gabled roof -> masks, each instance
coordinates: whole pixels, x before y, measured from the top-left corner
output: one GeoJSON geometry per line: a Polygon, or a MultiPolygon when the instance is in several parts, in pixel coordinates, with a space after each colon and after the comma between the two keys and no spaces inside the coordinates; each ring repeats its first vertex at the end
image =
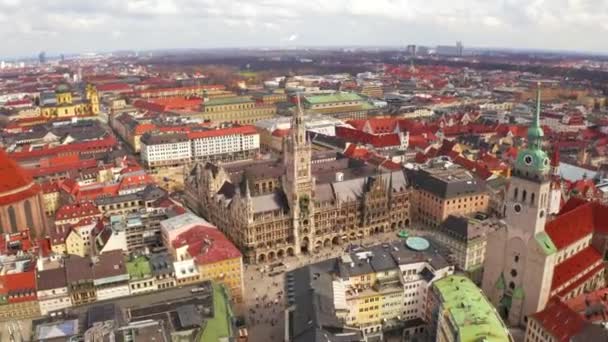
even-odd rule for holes
{"type": "Polygon", "coordinates": [[[582,330],[585,322],[577,313],[572,310],[558,298],[556,296],[550,300],[545,309],[532,315],[532,318],[537,321],[538,324],[542,326],[544,330],[554,337],[557,341],[564,342],[569,341],[570,338],[582,330]]]}
{"type": "Polygon", "coordinates": [[[239,258],[242,256],[239,250],[228,239],[222,232],[215,228],[198,225],[179,235],[172,243],[174,248],[186,246],[189,255],[194,258],[197,264],[201,265],[213,263],[235,258],[239,258]]]}
{"type": "Polygon", "coordinates": [[[554,290],[565,284],[576,276],[585,272],[590,267],[594,267],[602,258],[600,253],[593,246],[589,246],[557,265],[554,270],[551,289],[554,290]]]}
{"type": "Polygon", "coordinates": [[[23,170],[23,168],[7,155],[4,149],[0,148],[0,205],[16,202],[32,196],[40,192],[40,187],[36,184],[34,184],[32,179],[28,173],[23,170]]]}
{"type": "Polygon", "coordinates": [[[86,201],[88,202],[81,202],[73,204],[68,204],[61,207],[57,210],[55,218],[57,220],[61,220],[77,218],[82,218],[101,215],[101,213],[97,207],[93,202],[86,201]]]}
{"type": "Polygon", "coordinates": [[[587,236],[594,232],[608,233],[608,207],[596,202],[588,202],[585,204],[580,203],[578,199],[571,202],[567,203],[557,217],[546,224],[545,230],[558,249],[562,249],[587,236]]]}

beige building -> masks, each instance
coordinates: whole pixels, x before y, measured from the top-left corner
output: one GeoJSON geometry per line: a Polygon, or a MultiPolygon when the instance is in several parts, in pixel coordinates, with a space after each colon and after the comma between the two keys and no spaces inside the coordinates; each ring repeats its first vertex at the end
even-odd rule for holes
{"type": "Polygon", "coordinates": [[[274,104],[282,102],[287,102],[287,95],[283,89],[279,89],[273,92],[261,92],[253,94],[252,97],[255,101],[259,103],[270,104],[274,104]]]}
{"type": "Polygon", "coordinates": [[[190,116],[209,120],[215,123],[229,122],[241,124],[253,124],[259,120],[266,119],[276,116],[276,105],[269,103],[257,103],[251,97],[235,96],[231,97],[212,99],[204,102],[202,106],[202,113],[194,114],[190,116]]]}
{"type": "Polygon", "coordinates": [[[77,255],[83,257],[90,255],[93,251],[92,246],[95,235],[104,225],[100,222],[92,222],[94,223],[85,224],[72,227],[71,231],[68,234],[65,241],[65,246],[67,254],[77,255]]]}
{"type": "Polygon", "coordinates": [[[350,241],[357,241],[363,237],[386,231],[397,230],[410,224],[409,188],[403,172],[381,173],[367,165],[352,170],[345,159],[313,164],[311,144],[306,137],[306,130],[302,122],[302,113],[297,111],[290,138],[285,140],[283,162],[274,160],[252,163],[196,164],[186,179],[186,201],[190,208],[218,227],[236,244],[249,262],[260,262],[313,251],[350,241]]]}
{"type": "Polygon", "coordinates": [[[488,208],[489,198],[484,181],[475,177],[467,170],[460,166],[447,161],[439,160],[431,160],[428,164],[417,170],[410,170],[410,178],[414,187],[413,196],[413,203],[415,207],[412,214],[415,220],[425,226],[436,228],[450,215],[468,215],[480,212],[486,212],[488,208]]]}
{"type": "Polygon", "coordinates": [[[452,260],[458,269],[467,272],[468,276],[476,283],[480,284],[484,258],[486,253],[487,233],[490,228],[490,222],[481,221],[473,218],[461,216],[456,216],[450,215],[441,225],[438,230],[436,238],[451,251],[452,260]]]}

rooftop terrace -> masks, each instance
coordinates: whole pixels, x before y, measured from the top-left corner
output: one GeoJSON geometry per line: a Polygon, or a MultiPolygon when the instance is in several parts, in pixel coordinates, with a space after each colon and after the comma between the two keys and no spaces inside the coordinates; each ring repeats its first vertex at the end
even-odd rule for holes
{"type": "Polygon", "coordinates": [[[449,314],[451,322],[453,323],[459,337],[458,341],[469,341],[502,342],[511,340],[508,331],[503,322],[481,291],[472,281],[463,276],[452,275],[437,281],[434,284],[442,299],[444,313],[449,314]]]}

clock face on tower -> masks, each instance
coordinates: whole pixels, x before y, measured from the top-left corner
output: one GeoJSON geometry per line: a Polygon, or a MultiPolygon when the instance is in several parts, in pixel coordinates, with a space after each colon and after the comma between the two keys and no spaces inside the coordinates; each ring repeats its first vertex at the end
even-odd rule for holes
{"type": "Polygon", "coordinates": [[[533,161],[533,157],[530,155],[525,155],[524,157],[524,161],[527,166],[532,165],[533,161]]]}

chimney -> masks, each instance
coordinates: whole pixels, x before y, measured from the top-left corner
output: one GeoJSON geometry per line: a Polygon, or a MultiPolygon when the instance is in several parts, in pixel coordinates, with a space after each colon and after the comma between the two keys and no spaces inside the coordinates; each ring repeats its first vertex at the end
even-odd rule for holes
{"type": "Polygon", "coordinates": [[[342,182],[344,179],[344,173],[342,172],[336,172],[335,177],[335,181],[338,182],[342,182]]]}

